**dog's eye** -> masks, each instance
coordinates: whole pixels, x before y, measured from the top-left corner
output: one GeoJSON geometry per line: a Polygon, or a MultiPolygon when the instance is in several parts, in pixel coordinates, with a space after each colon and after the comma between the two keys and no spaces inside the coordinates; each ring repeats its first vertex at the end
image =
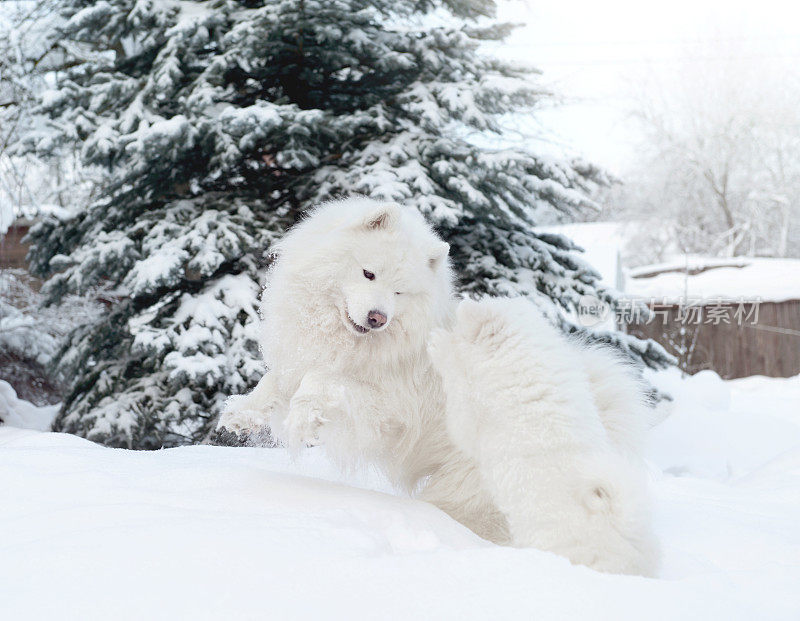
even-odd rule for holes
{"type": "Polygon", "coordinates": [[[393,292],[396,294],[394,295],[401,295],[401,292],[397,291],[393,292]]]}
{"type": "Polygon", "coordinates": [[[369,271],[364,269],[363,272],[364,277],[368,279],[369,280],[374,280],[375,278],[375,274],[369,271]]]}

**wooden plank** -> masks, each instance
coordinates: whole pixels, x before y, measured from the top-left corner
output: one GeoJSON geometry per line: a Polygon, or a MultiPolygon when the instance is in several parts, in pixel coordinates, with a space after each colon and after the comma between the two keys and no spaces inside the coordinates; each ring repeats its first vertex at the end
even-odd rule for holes
{"type": "MultiPolygon", "coordinates": [[[[754,325],[750,319],[739,326],[733,318],[739,303],[720,305],[714,302],[711,306],[727,308],[731,318],[731,323],[717,323],[685,324],[680,321],[678,305],[667,307],[668,317],[665,326],[659,320],[649,323],[625,325],[626,331],[642,338],[653,338],[679,359],[680,367],[692,374],[704,369],[712,369],[727,379],[759,374],[778,377],[788,377],[800,374],[800,299],[781,302],[761,302],[758,306],[758,320],[754,325]],[[687,345],[694,341],[693,351],[687,351],[687,345]]],[[[754,311],[752,304],[744,304],[745,316],[754,311]]],[[[703,312],[704,322],[707,318],[707,305],[703,312]]]]}

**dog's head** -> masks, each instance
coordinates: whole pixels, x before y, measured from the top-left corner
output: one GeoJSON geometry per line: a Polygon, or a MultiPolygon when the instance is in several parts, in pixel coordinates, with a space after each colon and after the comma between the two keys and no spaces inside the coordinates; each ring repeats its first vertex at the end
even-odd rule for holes
{"type": "Polygon", "coordinates": [[[445,322],[451,310],[452,286],[448,254],[449,246],[434,233],[417,210],[391,203],[356,197],[320,205],[288,232],[277,246],[278,259],[270,273],[263,309],[268,328],[263,346],[267,355],[279,345],[296,351],[314,352],[339,348],[356,365],[391,360],[403,355],[415,355],[423,345],[430,329],[445,322]],[[355,360],[354,351],[364,354],[355,360]]]}
{"type": "Polygon", "coordinates": [[[340,314],[343,324],[356,337],[392,331],[393,323],[402,323],[405,329],[428,329],[431,305],[435,305],[443,289],[449,290],[447,258],[449,245],[434,236],[418,215],[392,203],[376,203],[355,223],[345,237],[348,248],[344,254],[338,281],[341,292],[340,314]]]}

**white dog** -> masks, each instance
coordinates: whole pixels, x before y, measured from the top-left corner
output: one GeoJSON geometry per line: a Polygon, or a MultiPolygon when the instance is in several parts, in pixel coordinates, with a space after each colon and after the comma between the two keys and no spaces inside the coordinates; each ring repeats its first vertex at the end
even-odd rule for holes
{"type": "Polygon", "coordinates": [[[507,518],[513,545],[534,547],[558,553],[575,562],[608,572],[653,575],[658,560],[655,542],[651,529],[644,477],[637,457],[646,416],[641,409],[642,393],[636,381],[610,352],[571,342],[545,320],[532,304],[520,298],[461,302],[452,329],[435,329],[429,348],[434,363],[443,378],[447,400],[447,428],[452,439],[463,452],[475,460],[494,503],[507,518]]]}
{"type": "MultiPolygon", "coordinates": [[[[379,466],[395,484],[438,506],[478,534],[491,541],[557,549],[538,538],[525,539],[518,529],[511,541],[508,520],[519,520],[521,513],[504,506],[495,481],[487,477],[482,456],[475,453],[475,442],[465,442],[454,428],[456,444],[449,438],[442,379],[433,367],[427,348],[430,331],[451,326],[454,308],[447,245],[436,236],[416,211],[363,198],[353,198],[321,205],[284,237],[277,249],[278,258],[270,270],[262,308],[264,323],[262,348],[269,371],[250,395],[233,398],[218,426],[238,430],[270,425],[274,434],[292,448],[319,443],[340,463],[348,465],[361,461],[379,466]]],[[[640,442],[639,433],[631,418],[639,394],[622,369],[600,353],[589,349],[581,355],[595,407],[608,430],[596,429],[593,437],[604,448],[610,441],[627,455],[636,454],[640,442]]],[[[559,366],[549,374],[552,389],[569,401],[573,383],[559,366]]],[[[514,438],[501,414],[492,441],[513,446],[526,438],[514,438]]],[[[602,568],[628,570],[614,559],[585,559],[572,553],[571,558],[602,568]]],[[[462,411],[466,430],[476,430],[477,411],[467,402],[462,411]]],[[[462,360],[450,371],[443,369],[450,383],[461,381],[461,366],[477,361],[462,360]]],[[[529,389],[530,375],[515,373],[518,395],[529,389]]],[[[566,468],[563,489],[576,485],[574,478],[585,470],[566,468]]],[[[550,500],[531,497],[545,519],[550,500]]],[[[599,493],[616,493],[605,477],[599,493]]],[[[575,531],[580,543],[594,534],[575,531]]],[[[454,416],[459,397],[450,398],[454,416]]],[[[532,465],[519,463],[523,476],[532,465]]],[[[565,504],[558,493],[551,502],[565,504]]],[[[625,468],[613,480],[625,479],[625,468]]],[[[562,545],[557,551],[571,555],[562,545]]],[[[601,506],[607,499],[596,497],[601,506]]]]}
{"type": "Polygon", "coordinates": [[[269,273],[263,300],[263,351],[269,371],[250,395],[232,399],[218,426],[237,431],[269,424],[274,434],[292,448],[320,442],[332,457],[345,465],[360,461],[378,465],[394,484],[435,504],[484,538],[500,543],[508,542],[507,520],[490,502],[474,463],[454,448],[445,430],[445,403],[440,378],[432,367],[426,348],[429,332],[450,322],[454,307],[447,244],[437,237],[416,210],[362,198],[352,198],[321,205],[283,237],[277,248],[278,258],[269,273]]]}

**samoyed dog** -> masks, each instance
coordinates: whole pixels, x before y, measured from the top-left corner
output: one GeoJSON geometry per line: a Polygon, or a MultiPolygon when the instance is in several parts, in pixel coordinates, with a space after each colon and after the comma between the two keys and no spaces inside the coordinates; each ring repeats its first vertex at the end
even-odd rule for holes
{"type": "Polygon", "coordinates": [[[475,462],[491,499],[507,519],[512,544],[551,551],[594,569],[616,573],[654,575],[657,563],[657,548],[651,529],[644,474],[638,456],[646,418],[640,388],[621,362],[607,350],[576,344],[553,327],[529,301],[518,298],[460,302],[453,326],[434,330],[428,351],[444,383],[447,405],[447,428],[452,442],[475,462]]]}
{"type": "Polygon", "coordinates": [[[262,349],[269,371],[249,395],[232,397],[218,425],[235,431],[269,426],[276,437],[292,449],[318,444],[343,467],[363,463],[378,466],[395,486],[439,507],[479,535],[495,543],[537,547],[567,555],[571,560],[609,571],[648,573],[654,563],[643,489],[635,466],[642,434],[637,422],[639,389],[617,362],[598,349],[577,351],[538,315],[532,306],[506,301],[461,304],[457,313],[447,246],[415,210],[361,197],[321,204],[286,234],[276,247],[277,258],[268,273],[262,304],[263,326],[262,349]]]}
{"type": "Polygon", "coordinates": [[[232,398],[218,425],[235,431],[268,425],[276,437],[292,448],[321,443],[332,458],[344,466],[362,462],[379,466],[394,485],[436,505],[482,537],[498,543],[508,543],[507,521],[490,500],[474,462],[454,447],[445,429],[445,394],[427,352],[427,339],[432,329],[449,325],[455,305],[446,243],[436,236],[416,210],[359,197],[321,204],[284,236],[277,246],[277,258],[269,272],[262,303],[263,327],[262,347],[268,371],[250,395],[232,398]]]}

